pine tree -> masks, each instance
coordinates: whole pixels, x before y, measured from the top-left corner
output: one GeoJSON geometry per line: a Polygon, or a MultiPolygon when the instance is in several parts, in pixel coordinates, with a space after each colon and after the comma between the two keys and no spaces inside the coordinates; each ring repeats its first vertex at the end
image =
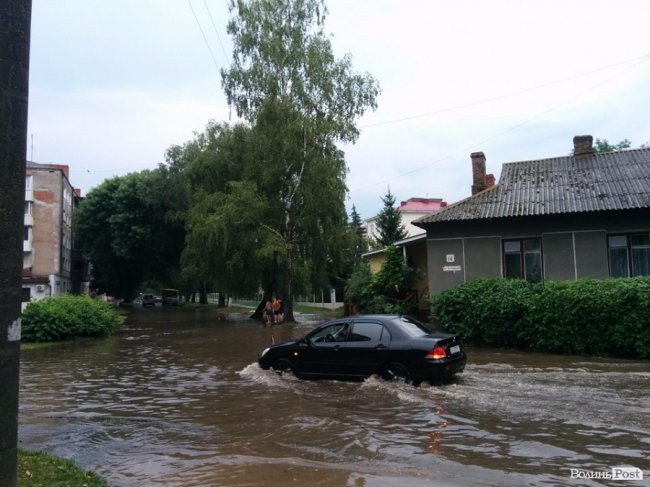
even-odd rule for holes
{"type": "Polygon", "coordinates": [[[386,247],[394,243],[407,237],[407,232],[401,220],[401,215],[395,205],[395,197],[391,193],[389,188],[386,195],[381,198],[384,206],[377,218],[378,237],[377,242],[382,247],[386,247]]]}
{"type": "Polygon", "coordinates": [[[355,260],[360,260],[362,253],[367,252],[368,246],[367,241],[365,237],[362,220],[354,205],[353,204],[350,216],[349,227],[353,243],[353,249],[355,260]]]}

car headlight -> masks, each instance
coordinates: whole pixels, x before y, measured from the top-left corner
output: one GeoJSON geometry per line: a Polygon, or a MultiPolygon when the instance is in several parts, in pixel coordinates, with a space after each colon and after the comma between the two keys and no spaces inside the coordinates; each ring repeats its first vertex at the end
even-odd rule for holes
{"type": "Polygon", "coordinates": [[[262,358],[270,349],[270,347],[266,347],[268,348],[264,349],[261,355],[262,358]]]}

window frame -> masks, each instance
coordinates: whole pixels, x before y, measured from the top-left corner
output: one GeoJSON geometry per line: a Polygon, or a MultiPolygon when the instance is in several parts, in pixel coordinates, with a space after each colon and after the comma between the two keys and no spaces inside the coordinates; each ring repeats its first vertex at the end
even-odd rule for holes
{"type": "Polygon", "coordinates": [[[607,245],[608,269],[609,277],[618,277],[625,278],[650,275],[650,267],[645,271],[648,273],[640,273],[635,265],[635,251],[645,250],[646,255],[646,263],[650,258],[650,232],[633,232],[629,233],[615,233],[607,235],[607,245]],[[612,251],[625,249],[626,275],[614,275],[612,264],[612,251]],[[641,244],[633,244],[634,237],[647,237],[647,243],[641,244]],[[625,245],[612,245],[613,240],[619,238],[625,238],[625,245]]]}
{"type": "Polygon", "coordinates": [[[522,279],[531,282],[544,282],[543,249],[542,237],[530,237],[528,238],[506,238],[502,239],[502,277],[507,278],[522,279]],[[526,257],[533,255],[538,256],[539,275],[539,279],[531,279],[531,275],[529,275],[529,267],[526,257]],[[508,268],[508,256],[517,256],[518,264],[519,276],[509,275],[508,268]],[[507,250],[508,244],[518,243],[518,250],[507,250]],[[526,248],[529,243],[534,243],[535,249],[531,250],[526,248]]]}

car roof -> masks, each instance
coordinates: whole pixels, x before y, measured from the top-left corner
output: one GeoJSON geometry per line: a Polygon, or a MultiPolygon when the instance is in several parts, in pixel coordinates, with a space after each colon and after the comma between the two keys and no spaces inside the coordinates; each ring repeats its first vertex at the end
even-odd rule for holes
{"type": "Polygon", "coordinates": [[[355,315],[347,316],[330,320],[317,327],[316,329],[320,329],[321,327],[337,323],[372,321],[378,321],[388,326],[391,331],[402,337],[406,337],[410,336],[404,331],[401,321],[404,319],[409,320],[419,321],[409,315],[393,314],[366,314],[364,315],[355,315]]]}

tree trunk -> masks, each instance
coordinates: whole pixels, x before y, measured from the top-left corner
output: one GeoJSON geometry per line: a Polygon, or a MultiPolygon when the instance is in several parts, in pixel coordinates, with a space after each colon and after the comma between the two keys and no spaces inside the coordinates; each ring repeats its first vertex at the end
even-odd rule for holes
{"type": "Polygon", "coordinates": [[[19,381],[20,331],[23,237],[25,194],[25,161],[27,134],[28,92],[31,8],[31,0],[3,0],[0,5],[0,122],[0,203],[0,486],[15,487],[17,479],[17,446],[19,381]]]}
{"type": "Polygon", "coordinates": [[[263,298],[253,313],[250,317],[250,319],[254,319],[256,320],[263,321],[264,319],[264,313],[263,315],[265,304],[267,300],[266,298],[263,298]]]}
{"type": "Polygon", "coordinates": [[[284,322],[295,322],[293,311],[293,253],[290,247],[287,253],[286,261],[283,298],[284,308],[284,322]]]}
{"type": "Polygon", "coordinates": [[[206,304],[208,303],[207,294],[207,287],[205,282],[202,282],[202,287],[200,291],[199,302],[201,304],[206,304]]]}

